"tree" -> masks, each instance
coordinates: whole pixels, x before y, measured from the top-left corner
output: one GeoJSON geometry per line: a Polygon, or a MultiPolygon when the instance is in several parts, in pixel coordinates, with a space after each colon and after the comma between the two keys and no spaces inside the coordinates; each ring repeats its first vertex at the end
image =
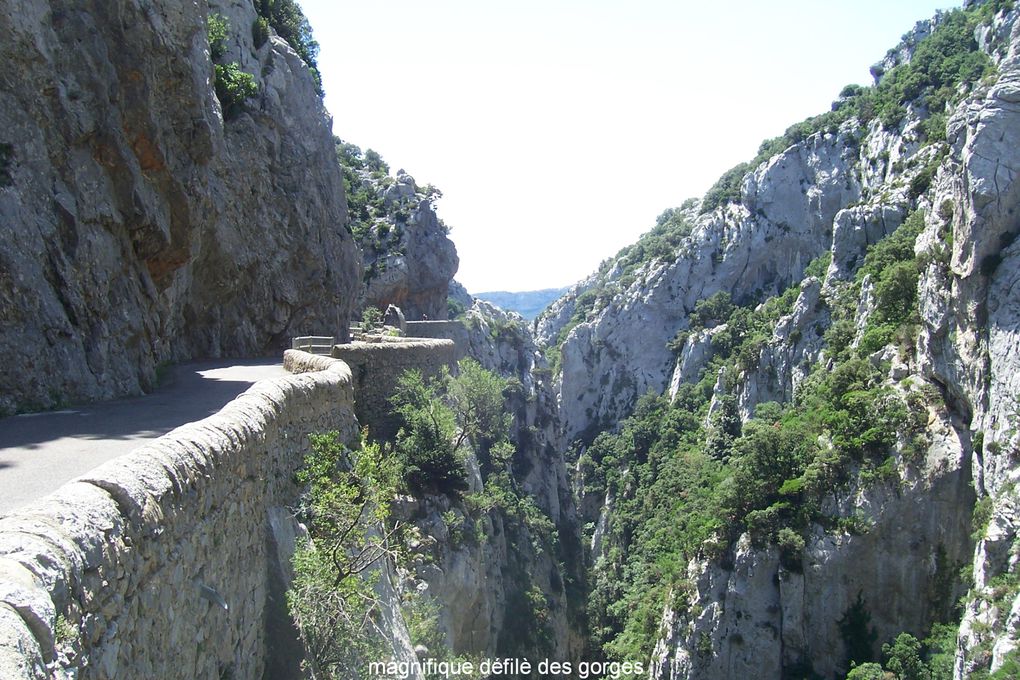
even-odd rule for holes
{"type": "Polygon", "coordinates": [[[709,297],[699,300],[690,316],[690,328],[695,329],[712,327],[726,321],[730,316],[734,309],[730,293],[722,290],[709,297]]]}
{"type": "Polygon", "coordinates": [[[409,370],[400,376],[391,403],[404,422],[396,437],[396,450],[402,465],[403,479],[412,491],[431,492],[455,495],[467,489],[467,476],[463,461],[457,450],[457,425],[453,410],[443,402],[442,396],[449,381],[449,374],[445,371],[439,378],[427,379],[418,370],[409,370]]]}
{"type": "Polygon", "coordinates": [[[891,674],[885,672],[880,664],[872,662],[868,662],[853,667],[847,676],[847,680],[891,680],[891,674]]]}
{"type": "Polygon", "coordinates": [[[364,153],[364,162],[366,167],[371,170],[384,173],[389,173],[389,166],[382,158],[380,154],[372,149],[366,149],[364,153]]]}
{"type": "Polygon", "coordinates": [[[873,647],[877,639],[877,633],[871,625],[871,617],[864,602],[862,592],[859,592],[854,603],[849,606],[838,623],[843,639],[845,647],[847,666],[852,667],[856,664],[874,661],[874,651],[873,647]]]}
{"type": "Polygon", "coordinates": [[[898,680],[930,680],[931,676],[929,671],[921,657],[922,645],[914,636],[904,632],[897,636],[892,644],[884,644],[882,648],[883,655],[887,657],[886,668],[894,674],[898,680]]]}
{"type": "Polygon", "coordinates": [[[907,320],[916,307],[917,299],[917,289],[919,273],[916,264],[912,261],[893,263],[883,271],[875,289],[876,306],[875,313],[880,322],[893,323],[901,323],[907,320]]]}
{"type": "Polygon", "coordinates": [[[506,411],[504,395],[508,382],[495,374],[482,368],[478,362],[470,358],[459,361],[458,374],[450,380],[448,393],[459,431],[454,446],[458,448],[466,439],[486,468],[489,463],[489,451],[493,445],[507,438],[511,417],[506,411]]]}
{"type": "Polygon", "coordinates": [[[359,451],[352,451],[342,444],[336,432],[311,436],[312,449],[294,479],[305,488],[300,510],[310,529],[311,545],[298,550],[293,557],[294,581],[287,595],[288,605],[318,678],[360,678],[369,661],[384,657],[392,651],[379,627],[382,612],[372,584],[378,579],[372,571],[381,558],[393,556],[392,540],[401,527],[389,524],[389,502],[395,493],[397,477],[395,462],[384,454],[378,445],[364,443],[359,451]]]}

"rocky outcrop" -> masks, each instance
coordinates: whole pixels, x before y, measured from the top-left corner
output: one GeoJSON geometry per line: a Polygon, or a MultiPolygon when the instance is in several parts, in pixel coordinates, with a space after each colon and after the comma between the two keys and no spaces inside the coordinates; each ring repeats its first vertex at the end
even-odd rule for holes
{"type": "Polygon", "coordinates": [[[1020,138],[1020,23],[1013,12],[994,21],[981,35],[988,49],[999,57],[1000,78],[985,96],[960,107],[949,122],[950,165],[937,181],[934,204],[947,207],[941,216],[930,217],[927,230],[919,240],[919,249],[936,250],[940,233],[951,227],[953,244],[947,267],[930,266],[920,286],[924,327],[921,340],[926,371],[948,391],[966,418],[976,441],[972,451],[975,483],[989,517],[987,527],[977,527],[981,539],[973,560],[974,588],[961,625],[956,671],[960,679],[976,668],[999,669],[1020,638],[1016,614],[1020,601],[1014,582],[1016,546],[1015,536],[1020,524],[1015,512],[1017,460],[1020,455],[1020,308],[1016,293],[1020,280],[1020,230],[1014,213],[1020,200],[1017,147],[1020,138]]]}
{"type": "Polygon", "coordinates": [[[373,217],[354,227],[365,256],[365,289],[361,306],[370,305],[383,309],[392,304],[401,308],[408,320],[433,319],[446,319],[448,315],[447,300],[452,279],[460,264],[455,246],[448,236],[448,228],[437,216],[433,203],[433,188],[419,188],[413,177],[401,170],[393,177],[376,170],[347,168],[360,182],[359,190],[368,193],[375,204],[373,217]]]}
{"type": "MultiPolygon", "coordinates": [[[[675,362],[667,343],[683,327],[696,302],[719,291],[729,291],[738,299],[748,299],[757,293],[775,293],[800,279],[807,264],[832,246],[832,220],[843,205],[860,200],[863,180],[854,170],[861,148],[855,130],[848,126],[837,134],[819,133],[766,162],[745,178],[739,204],[729,204],[697,218],[675,261],[652,260],[633,273],[634,282],[611,297],[606,307],[572,330],[563,344],[559,396],[565,437],[569,439],[613,423],[627,413],[641,393],[665,390],[675,362]]],[[[540,337],[552,338],[565,322],[570,303],[558,303],[539,321],[540,337]]],[[[612,272],[605,281],[580,287],[567,294],[571,298],[594,286],[613,282],[612,272]]]]}
{"type": "Polygon", "coordinates": [[[824,348],[822,336],[830,321],[827,308],[821,297],[822,284],[816,277],[808,277],[801,282],[798,296],[790,313],[779,320],[768,343],[762,347],[756,366],[745,373],[738,399],[742,420],[746,421],[753,415],[755,404],[771,401],[787,403],[793,400],[796,388],[810,373],[811,369],[822,355],[824,348]]]}
{"type": "MultiPolygon", "coordinates": [[[[724,393],[735,396],[740,418],[747,421],[763,401],[791,402],[813,366],[832,366],[826,333],[833,328],[831,313],[862,265],[867,248],[895,231],[914,210],[924,215],[924,228],[917,240],[919,334],[862,357],[881,371],[889,393],[916,393],[910,407],[917,416],[918,395],[925,394],[924,447],[909,453],[899,440],[886,469],[895,482],[851,472],[849,485],[833,495],[804,538],[803,560],[792,561],[746,534],[715,558],[697,557],[666,605],[651,678],[785,677],[794,672],[836,677],[846,672],[847,617],[860,616],[875,634],[872,653],[903,630],[923,638],[934,621],[944,620],[955,597],[974,585],[960,630],[957,677],[1002,666],[1020,643],[1020,603],[1015,582],[1016,461],[1020,451],[1020,311],[1015,294],[1020,268],[1017,219],[1020,116],[1020,31],[1017,11],[1007,6],[976,30],[977,41],[999,70],[947,110],[946,141],[924,139],[923,126],[929,114],[918,101],[908,104],[898,125],[845,120],[838,129],[815,132],[752,169],[741,181],[738,202],[684,215],[689,227],[670,254],[658,252],[637,262],[627,252],[570,292],[537,321],[539,337],[562,353],[558,392],[565,437],[588,442],[597,431],[615,427],[644,391],[677,393],[685,383],[715,384],[713,410],[724,393]],[[739,304],[752,303],[799,282],[796,299],[750,356],[730,374],[708,374],[715,336],[728,330],[719,324],[688,331],[688,319],[697,301],[724,290],[739,304]],[[979,524],[973,584],[958,580],[959,567],[972,561],[971,510],[982,495],[978,508],[992,516],[987,528],[979,524]],[[805,265],[829,250],[831,262],[805,278],[805,265]]],[[[880,301],[877,281],[857,278],[846,342],[859,349],[880,301]]],[[[875,72],[879,75],[910,59],[917,44],[940,25],[942,18],[920,24],[875,72]]]]}
{"type": "Polygon", "coordinates": [[[230,29],[220,61],[233,62],[253,77],[259,92],[226,117],[214,89],[205,4],[122,2],[47,3],[31,1],[5,3],[0,11],[1,53],[8,67],[0,85],[0,126],[5,180],[0,187],[0,229],[5,246],[0,256],[0,347],[7,360],[0,372],[0,413],[143,391],[153,384],[157,364],[194,357],[255,354],[280,349],[289,335],[344,332],[359,286],[360,258],[348,230],[344,195],[326,115],[307,67],[285,41],[272,34],[260,47],[253,43],[254,8],[248,3],[210,2],[208,12],[224,16],[230,29]]]}
{"type": "MultiPolygon", "coordinates": [[[[814,673],[826,678],[841,677],[848,671],[848,624],[856,615],[874,644],[889,641],[905,630],[923,639],[933,621],[946,621],[964,588],[956,581],[961,568],[969,562],[972,551],[970,512],[975,496],[971,481],[968,436],[945,408],[931,404],[926,418],[928,445],[917,460],[898,450],[891,481],[857,482],[829,499],[823,511],[840,530],[813,524],[801,554],[791,561],[773,546],[754,545],[747,533],[720,559],[697,559],[688,564],[687,581],[666,608],[662,622],[666,635],[660,638],[653,653],[651,677],[674,680],[682,678],[783,677],[793,672],[814,673]]],[[[762,390],[760,373],[749,375],[740,399],[741,406],[782,396],[762,390]]],[[[818,279],[807,279],[798,304],[818,291],[818,279]]],[[[912,389],[919,379],[916,374],[898,383],[912,389]]],[[[778,327],[789,327],[796,314],[783,318],[778,327]]],[[[763,357],[771,357],[774,347],[763,350],[763,357]]],[[[785,351],[797,352],[797,342],[785,351]]]]}
{"type": "MultiPolygon", "coordinates": [[[[429,595],[440,607],[440,624],[455,654],[505,655],[578,660],[583,652],[583,569],[578,526],[563,455],[556,447],[558,420],[548,370],[522,319],[476,299],[462,320],[465,328],[455,336],[468,355],[484,368],[511,380],[505,396],[512,417],[510,437],[515,449],[509,469],[525,503],[541,514],[525,521],[515,512],[479,511],[475,501],[432,495],[416,498],[407,497],[397,504],[397,513],[415,522],[420,538],[411,542],[416,555],[409,577],[416,589],[429,595]]],[[[467,498],[480,498],[484,483],[479,461],[472,453],[467,460],[470,487],[467,498]]]]}

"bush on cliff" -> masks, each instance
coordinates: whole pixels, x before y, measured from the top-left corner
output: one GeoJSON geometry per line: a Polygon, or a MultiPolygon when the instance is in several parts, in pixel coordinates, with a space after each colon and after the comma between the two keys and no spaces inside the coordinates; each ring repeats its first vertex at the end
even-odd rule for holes
{"type": "Polygon", "coordinates": [[[210,49],[211,58],[215,61],[222,57],[226,50],[226,42],[229,35],[229,22],[221,15],[217,13],[210,13],[207,17],[207,32],[210,49]]]}
{"type": "Polygon", "coordinates": [[[378,625],[383,618],[382,604],[373,586],[380,559],[392,555],[392,539],[400,528],[389,523],[389,502],[395,494],[397,475],[395,462],[376,445],[365,443],[356,452],[342,445],[336,432],[311,436],[311,451],[295,478],[305,488],[299,515],[309,528],[311,544],[298,550],[293,558],[294,580],[287,596],[289,610],[298,628],[305,649],[317,672],[316,678],[361,678],[369,662],[383,658],[391,650],[378,625]]]}
{"type": "Polygon", "coordinates": [[[457,428],[453,410],[443,401],[442,396],[447,390],[449,376],[445,373],[437,378],[426,378],[417,370],[410,370],[400,376],[392,402],[395,412],[401,416],[403,424],[397,435],[395,447],[401,464],[403,480],[410,490],[417,493],[436,493],[458,495],[468,488],[465,466],[456,442],[457,428]]]}
{"type": "Polygon", "coordinates": [[[493,469],[491,451],[495,445],[505,443],[511,419],[505,409],[504,391],[508,381],[484,369],[472,358],[459,361],[457,376],[445,371],[435,378],[426,378],[417,370],[406,371],[399,379],[391,402],[403,421],[403,426],[398,433],[395,446],[401,464],[403,481],[411,491],[458,495],[468,488],[464,459],[465,447],[469,446],[478,457],[484,477],[493,469]]]}
{"type": "Polygon", "coordinates": [[[215,91],[222,107],[224,119],[228,120],[233,118],[241,111],[245,101],[258,94],[258,86],[253,76],[241,70],[238,64],[234,62],[229,64],[215,64],[215,91]]]}
{"type": "Polygon", "coordinates": [[[270,24],[279,36],[285,40],[307,65],[316,85],[317,93],[323,94],[321,78],[317,65],[319,45],[313,36],[311,27],[296,0],[256,0],[255,5],[258,14],[270,24]]]}

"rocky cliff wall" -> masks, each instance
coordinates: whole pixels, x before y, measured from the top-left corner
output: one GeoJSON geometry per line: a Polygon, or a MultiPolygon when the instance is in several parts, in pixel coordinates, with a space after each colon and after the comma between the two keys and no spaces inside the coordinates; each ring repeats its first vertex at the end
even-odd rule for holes
{"type": "Polygon", "coordinates": [[[8,66],[0,77],[0,146],[3,150],[0,197],[0,351],[7,359],[0,371],[0,414],[140,392],[152,386],[158,363],[196,357],[255,354],[282,349],[291,334],[344,334],[360,285],[360,257],[348,230],[345,197],[327,116],[308,68],[286,42],[273,34],[256,48],[252,28],[257,16],[251,2],[187,3],[133,0],[72,2],[9,0],[0,5],[1,56],[8,66]],[[215,91],[206,17],[212,12],[227,19],[228,33],[220,63],[234,62],[253,78],[259,93],[225,116],[215,91]]]}
{"type": "MultiPolygon", "coordinates": [[[[962,679],[979,668],[999,669],[1020,644],[1020,588],[1016,584],[1019,520],[1016,514],[1016,483],[1020,470],[1020,304],[1017,294],[1020,277],[1020,223],[1017,212],[1020,201],[1017,150],[1020,140],[1020,19],[1012,12],[985,29],[979,38],[999,59],[1000,78],[986,96],[961,106],[949,121],[951,152],[945,172],[938,178],[934,201],[952,207],[952,257],[946,272],[930,267],[921,285],[922,316],[925,322],[920,344],[925,358],[924,369],[949,392],[973,433],[972,461],[977,491],[983,498],[984,512],[974,515],[986,523],[975,528],[980,539],[972,563],[974,583],[961,626],[955,676],[962,679]]],[[[919,240],[919,248],[930,248],[941,225],[933,218],[919,240]]]]}
{"type": "MultiPolygon", "coordinates": [[[[1016,462],[1020,449],[1017,366],[1020,319],[1016,303],[1018,210],[1017,155],[1020,28],[1011,3],[991,3],[974,36],[996,70],[946,111],[945,139],[926,139],[922,129],[931,112],[914,102],[896,126],[852,121],[810,135],[751,169],[739,185],[739,199],[699,214],[696,205],[680,209],[691,228],[669,255],[647,258],[635,270],[622,257],[574,289],[537,322],[538,335],[550,346],[562,339],[559,399],[567,440],[614,427],[645,390],[678,392],[704,380],[713,396],[709,420],[718,415],[723,396],[735,397],[737,421],[749,419],[762,401],[791,402],[812,369],[832,365],[835,350],[828,345],[843,282],[853,280],[869,246],[885,238],[912,214],[925,216],[920,235],[912,242],[917,264],[918,318],[905,340],[865,354],[891,391],[934,395],[910,410],[924,419],[925,447],[908,455],[901,440],[889,450],[893,482],[851,471],[849,484],[833,494],[823,512],[852,523],[864,518],[865,530],[813,525],[804,535],[802,571],[784,564],[779,553],[742,535],[720,556],[695,559],[664,609],[663,634],[655,651],[653,678],[785,677],[803,671],[835,678],[846,672],[847,612],[864,611],[876,636],[872,654],[902,630],[923,638],[933,623],[954,616],[944,608],[971,587],[959,639],[956,677],[999,667],[1016,657],[1020,627],[1017,569],[1016,462]],[[744,305],[800,282],[795,301],[743,362],[727,374],[710,360],[732,330],[714,320],[689,332],[687,321],[697,301],[722,290],[744,305]],[[804,276],[808,261],[829,251],[832,260],[819,276],[804,276]],[[980,498],[974,529],[982,539],[972,554],[971,512],[980,498]],[[973,582],[957,576],[973,555],[973,582]]],[[[875,280],[859,280],[861,294],[853,299],[848,341],[859,349],[879,305],[875,280]]],[[[945,17],[920,24],[875,72],[909,60],[914,49],[945,17]]]]}
{"type": "MultiPolygon", "coordinates": [[[[579,541],[579,528],[562,451],[558,450],[558,417],[548,369],[522,318],[477,300],[457,322],[427,322],[429,332],[455,335],[458,349],[486,369],[510,381],[503,395],[511,420],[509,438],[514,450],[508,469],[517,498],[510,508],[478,508],[492,503],[492,470],[485,479],[478,457],[472,452],[467,457],[470,488],[466,500],[437,495],[401,499],[397,513],[416,524],[423,538],[411,546],[415,554],[409,577],[440,605],[440,624],[454,653],[578,660],[584,652],[584,561],[579,541]],[[531,508],[522,516],[521,507],[531,508]]],[[[407,331],[417,333],[423,325],[410,323],[407,331]]]]}
{"type": "Polygon", "coordinates": [[[448,314],[447,300],[450,282],[458,269],[459,260],[454,243],[448,237],[448,229],[436,213],[431,188],[423,189],[418,187],[413,177],[400,169],[394,177],[363,169],[356,172],[361,190],[375,196],[377,216],[368,223],[356,221],[354,227],[356,236],[363,249],[365,260],[365,286],[362,305],[372,305],[382,310],[391,304],[401,307],[408,319],[446,319],[448,314]]]}

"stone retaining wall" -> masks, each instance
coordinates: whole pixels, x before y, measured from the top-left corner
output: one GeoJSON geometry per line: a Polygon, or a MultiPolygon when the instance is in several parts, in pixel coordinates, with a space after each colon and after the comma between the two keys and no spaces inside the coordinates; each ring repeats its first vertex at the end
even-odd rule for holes
{"type": "Polygon", "coordinates": [[[400,375],[408,369],[417,369],[427,376],[438,375],[444,366],[454,369],[458,356],[454,341],[446,339],[396,338],[377,342],[356,342],[333,346],[333,357],[341,359],[351,367],[355,392],[355,411],[360,424],[368,426],[371,436],[378,438],[390,438],[395,435],[399,425],[399,419],[391,415],[390,399],[400,375]]]}
{"type": "Polygon", "coordinates": [[[406,323],[406,336],[416,338],[445,339],[451,340],[456,344],[457,360],[467,355],[469,344],[469,338],[467,330],[462,322],[453,320],[441,320],[439,321],[410,321],[406,323]]]}
{"type": "MultiPolygon", "coordinates": [[[[273,600],[273,571],[279,571],[269,519],[298,497],[292,477],[308,448],[308,433],[338,429],[346,440],[357,436],[351,371],[342,361],[287,351],[284,365],[296,375],[259,382],[211,417],[177,429],[126,456],[107,463],[11,516],[0,519],[0,679],[49,678],[63,666],[78,668],[78,679],[136,678],[261,678],[271,656],[267,600],[273,600]]],[[[376,366],[371,352],[366,352],[366,365],[376,366]]]]}

